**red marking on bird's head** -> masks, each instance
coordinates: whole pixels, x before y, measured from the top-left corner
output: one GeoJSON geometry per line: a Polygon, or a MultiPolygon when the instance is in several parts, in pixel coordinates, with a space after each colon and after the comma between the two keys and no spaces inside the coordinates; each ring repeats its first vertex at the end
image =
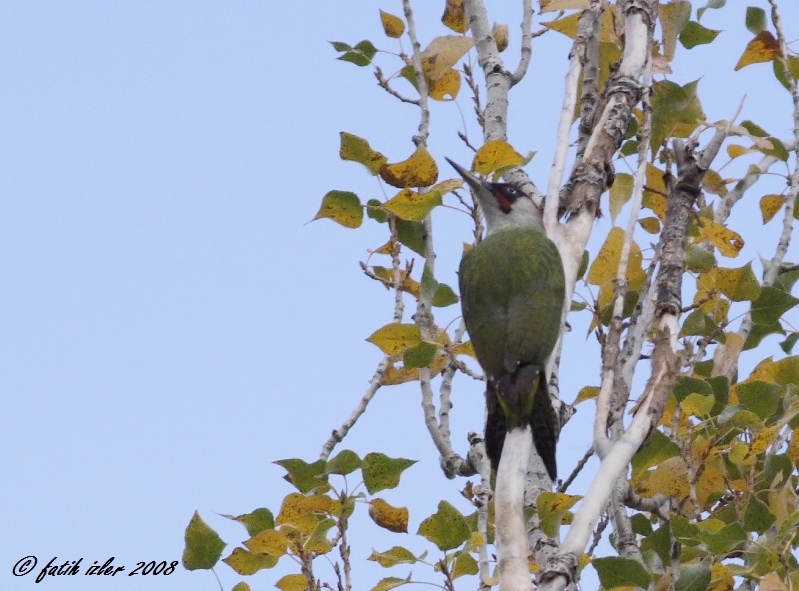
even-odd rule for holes
{"type": "Polygon", "coordinates": [[[496,189],[493,191],[493,195],[501,211],[506,214],[510,213],[512,209],[512,203],[505,195],[500,189],[496,189]]]}

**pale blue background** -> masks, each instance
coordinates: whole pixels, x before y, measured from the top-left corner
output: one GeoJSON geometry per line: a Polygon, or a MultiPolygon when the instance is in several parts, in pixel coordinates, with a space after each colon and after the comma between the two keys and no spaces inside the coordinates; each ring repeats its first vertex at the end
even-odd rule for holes
{"type": "MultiPolygon", "coordinates": [[[[22,556],[84,560],[83,566],[112,557],[129,568],[138,560],[181,560],[184,528],[196,508],[229,544],[225,556],[247,533],[215,513],[241,514],[265,505],[277,513],[282,497],[292,490],[271,461],[289,457],[316,459],[322,444],[358,402],[381,354],[363,339],[391,319],[392,295],[363,275],[357,263],[385,241],[384,227],[369,220],[356,232],[323,220],[307,225],[328,189],[354,190],[364,200],[382,196],[377,182],[358,165],[338,160],[339,130],[363,136],[395,162],[408,156],[419,115],[376,87],[370,70],[337,61],[328,39],[355,43],[365,37],[393,52],[397,44],[381,35],[377,9],[401,14],[399,2],[335,2],[6,2],[0,5],[0,469],[0,588],[29,589],[35,576],[12,578],[11,567],[22,556]]],[[[391,503],[410,507],[410,531],[445,497],[465,512],[471,510],[457,492],[466,480],[446,481],[423,422],[416,385],[382,389],[341,447],[418,459],[397,490],[380,493],[391,503]]],[[[699,87],[709,121],[730,117],[744,92],[749,94],[743,114],[780,137],[790,137],[790,101],[763,64],[730,74],[749,34],[743,27],[743,3],[705,14],[704,25],[727,31],[711,46],[684,53],[672,79],[682,84],[703,76],[699,87]]],[[[509,138],[519,151],[539,150],[529,169],[540,188],[545,186],[570,41],[553,32],[536,41],[529,77],[513,92],[509,138]]],[[[418,551],[433,548],[414,537],[379,532],[361,510],[351,533],[356,587],[364,590],[388,574],[436,580],[425,566],[401,567],[387,571],[364,561],[370,550],[404,544],[418,551]]],[[[55,589],[218,589],[213,574],[178,570],[171,577],[48,578],[43,586],[55,589]]],[[[595,339],[584,340],[587,315],[573,317],[563,362],[562,393],[570,401],[581,386],[599,383],[595,339]]],[[[442,209],[434,213],[438,279],[453,285],[462,243],[470,240],[466,216],[442,209]]],[[[481,428],[481,386],[460,378],[454,391],[453,438],[457,451],[466,451],[465,432],[481,428]]],[[[470,156],[455,135],[462,117],[452,103],[433,105],[431,152],[468,163],[470,156]]],[[[591,405],[585,404],[563,433],[558,451],[563,478],[589,446],[591,405]]],[[[731,220],[733,229],[760,225],[757,197],[783,188],[778,179],[750,194],[731,220]]],[[[415,2],[422,41],[447,32],[438,21],[442,3],[415,2]]],[[[773,221],[730,267],[772,254],[780,221],[773,221]]],[[[519,6],[504,10],[489,4],[493,20],[511,23],[511,48],[504,54],[510,68],[516,68],[519,6]]],[[[295,567],[286,558],[279,568],[248,578],[254,588],[266,589],[295,567]]],[[[790,40],[799,34],[799,9],[787,0],[783,8],[790,40]]],[[[459,98],[474,143],[480,145],[466,92],[459,98]]],[[[227,590],[241,578],[222,564],[217,572],[227,590]]],[[[454,307],[436,312],[442,326],[459,315],[454,307]]],[[[391,55],[380,57],[386,75],[394,71],[391,55]]],[[[608,216],[598,221],[596,237],[609,229],[608,216]]]]}

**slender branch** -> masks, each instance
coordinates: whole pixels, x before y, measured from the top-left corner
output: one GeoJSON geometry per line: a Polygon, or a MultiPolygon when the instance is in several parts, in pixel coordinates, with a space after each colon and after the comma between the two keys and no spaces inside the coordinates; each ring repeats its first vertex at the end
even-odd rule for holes
{"type": "Polygon", "coordinates": [[[337,444],[341,442],[356,422],[364,413],[369,403],[380,387],[382,378],[389,364],[389,357],[385,356],[378,365],[376,370],[368,386],[364,395],[352,413],[342,424],[339,428],[334,430],[328,440],[323,446],[320,455],[320,459],[327,459],[337,444]]]}
{"type": "Polygon", "coordinates": [[[558,488],[558,492],[564,493],[573,482],[585,466],[590,458],[595,454],[593,447],[590,447],[575,467],[570,475],[558,488]]]}
{"type": "Polygon", "coordinates": [[[382,71],[379,67],[375,67],[375,76],[380,87],[393,96],[403,102],[419,106],[420,102],[419,99],[411,99],[406,97],[391,87],[389,80],[384,78],[382,71]]]}
{"type": "Polygon", "coordinates": [[[411,42],[412,50],[412,62],[416,78],[419,94],[420,122],[418,130],[418,136],[414,136],[414,144],[426,144],[429,133],[429,127],[430,113],[428,103],[429,92],[426,79],[423,71],[421,59],[421,47],[418,40],[416,32],[416,28],[410,3],[410,0],[402,0],[405,17],[407,24],[407,33],[411,42]]]}
{"type": "MultiPolygon", "coordinates": [[[[651,108],[645,99],[643,140],[639,146],[638,165],[635,175],[631,208],[622,246],[616,275],[612,316],[607,337],[603,349],[603,364],[602,379],[597,399],[597,410],[594,423],[594,447],[602,458],[610,447],[610,441],[607,436],[607,429],[610,423],[611,409],[625,409],[628,392],[614,392],[616,373],[620,368],[621,338],[624,300],[627,289],[627,271],[635,227],[640,213],[643,196],[649,146],[651,123],[651,108]]],[[[651,79],[651,65],[648,61],[644,77],[644,87],[648,89],[651,79]]]]}
{"type": "Polygon", "coordinates": [[[531,59],[532,51],[532,40],[533,36],[531,30],[533,10],[532,5],[532,0],[523,0],[523,14],[521,26],[522,36],[520,61],[516,70],[511,77],[511,86],[515,85],[521,81],[526,73],[531,59]]]}

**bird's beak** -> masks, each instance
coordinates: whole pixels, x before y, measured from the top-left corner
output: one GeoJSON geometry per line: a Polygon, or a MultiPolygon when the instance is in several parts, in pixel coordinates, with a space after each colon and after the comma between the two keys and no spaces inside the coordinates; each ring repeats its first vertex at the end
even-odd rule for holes
{"type": "Polygon", "coordinates": [[[475,176],[467,170],[448,158],[445,158],[450,164],[460,175],[474,191],[477,195],[482,191],[488,191],[489,195],[493,193],[491,185],[488,181],[479,178],[475,176]]]}

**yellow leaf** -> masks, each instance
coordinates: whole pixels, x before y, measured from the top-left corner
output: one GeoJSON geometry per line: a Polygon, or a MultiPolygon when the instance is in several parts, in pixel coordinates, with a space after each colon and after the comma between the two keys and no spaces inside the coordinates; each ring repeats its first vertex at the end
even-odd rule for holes
{"type": "Polygon", "coordinates": [[[660,221],[655,217],[646,217],[638,220],[639,225],[647,232],[651,234],[657,234],[660,230],[660,221]]]}
{"type": "Polygon", "coordinates": [[[664,172],[651,164],[647,164],[645,186],[642,205],[652,210],[662,223],[665,219],[667,205],[666,198],[667,190],[663,178],[664,172]]]}
{"type": "Polygon", "coordinates": [[[390,531],[397,533],[407,533],[407,529],[409,514],[407,508],[401,508],[393,507],[384,500],[380,498],[373,498],[370,502],[369,511],[369,515],[376,524],[390,531]]]}
{"type": "Polygon", "coordinates": [[[377,175],[381,167],[387,162],[387,158],[379,152],[372,149],[367,140],[346,132],[340,132],[340,149],[339,154],[341,159],[358,162],[366,167],[372,175],[377,175]]]}
{"type": "Polygon", "coordinates": [[[584,401],[596,398],[599,392],[599,388],[594,386],[585,386],[580,389],[577,396],[572,404],[574,406],[584,401]]]}
{"type": "Polygon", "coordinates": [[[443,24],[455,32],[463,34],[467,32],[468,28],[468,21],[466,17],[462,2],[462,0],[446,0],[445,10],[441,20],[443,24]]]}
{"type": "Polygon", "coordinates": [[[711,565],[711,583],[708,591],[732,591],[734,584],[734,580],[731,572],[729,568],[721,563],[716,562],[711,565]]]}
{"type": "Polygon", "coordinates": [[[436,163],[423,144],[420,144],[412,155],[407,160],[392,164],[384,164],[380,170],[380,177],[390,185],[398,188],[419,187],[426,187],[434,184],[438,176],[438,169],[436,163]]]}
{"type": "Polygon", "coordinates": [[[274,522],[279,525],[286,524],[305,534],[310,535],[324,515],[332,509],[333,503],[330,497],[323,495],[316,495],[306,496],[299,493],[291,493],[284,498],[279,514],[274,522]]]}
{"type": "Polygon", "coordinates": [[[710,394],[706,396],[696,393],[691,393],[682,401],[680,405],[682,409],[686,414],[695,416],[701,418],[708,414],[714,406],[715,400],[714,396],[710,394]]]}
{"type": "Polygon", "coordinates": [[[457,97],[461,83],[461,73],[454,69],[450,69],[438,78],[433,80],[428,80],[428,90],[430,98],[440,101],[449,101],[453,100],[457,97]]]}
{"type": "Polygon", "coordinates": [[[385,354],[390,355],[398,354],[403,352],[407,349],[421,344],[421,336],[419,327],[413,324],[389,323],[376,331],[369,337],[366,340],[381,349],[385,354]]]}
{"type": "Polygon", "coordinates": [[[270,529],[262,531],[255,536],[244,542],[244,545],[252,552],[269,555],[278,558],[284,555],[288,544],[288,540],[284,533],[278,530],[270,529]]]}
{"type": "Polygon", "coordinates": [[[405,29],[405,24],[400,18],[384,11],[380,10],[381,23],[385,33],[388,37],[395,38],[401,37],[405,29]]]}
{"type": "Polygon", "coordinates": [[[347,228],[358,228],[361,224],[363,220],[363,208],[358,197],[354,193],[334,190],[329,192],[323,197],[321,206],[313,220],[328,218],[347,228]]]}
{"type": "Polygon", "coordinates": [[[772,425],[774,426],[767,427],[761,430],[753,439],[746,458],[753,457],[765,451],[772,442],[779,431],[779,425],[772,425]]]}
{"type": "Polygon", "coordinates": [[[785,202],[785,197],[781,195],[765,195],[760,200],[759,204],[762,217],[764,224],[768,223],[776,214],[781,209],[785,202]]]}
{"type": "Polygon", "coordinates": [[[565,10],[580,9],[586,8],[589,4],[589,0],[540,0],[540,11],[541,13],[565,10]]]}
{"type": "Polygon", "coordinates": [[[779,43],[770,31],[764,30],[748,43],[744,51],[734,69],[738,70],[750,64],[768,62],[780,57],[780,52],[779,43]]]}
{"type": "Polygon", "coordinates": [[[609,198],[611,222],[615,224],[615,218],[621,210],[624,205],[628,202],[632,195],[633,187],[633,176],[624,173],[617,174],[613,183],[609,190],[609,198]]]}
{"type": "Polygon", "coordinates": [[[575,39],[577,32],[577,24],[580,14],[576,13],[556,20],[542,23],[543,25],[552,30],[562,33],[571,39],[575,39]]]}
{"type": "Polygon", "coordinates": [[[755,456],[749,454],[749,445],[739,441],[733,445],[728,454],[728,458],[733,464],[745,466],[753,465],[756,460],[755,456]]]}
{"type": "Polygon", "coordinates": [[[466,355],[476,360],[476,357],[471,341],[467,341],[453,347],[452,353],[455,355],[466,355]]]}
{"type": "Polygon", "coordinates": [[[281,591],[305,591],[309,586],[308,582],[305,576],[301,574],[294,574],[290,575],[287,575],[278,580],[274,585],[281,591]]]}
{"type": "Polygon", "coordinates": [[[749,149],[743,146],[732,144],[727,146],[727,152],[730,158],[733,159],[746,154],[754,152],[756,150],[749,149]]]}
{"type": "Polygon", "coordinates": [[[726,195],[728,191],[727,190],[725,181],[720,177],[719,173],[711,169],[704,174],[701,182],[702,186],[705,191],[722,197],[726,195]]]}
{"type": "MultiPolygon", "coordinates": [[[[389,364],[380,381],[381,385],[394,385],[419,380],[419,370],[416,368],[407,369],[403,367],[398,368],[391,364],[389,364]]],[[[429,368],[431,377],[437,376],[446,366],[449,361],[447,355],[437,355],[434,359],[429,368]]]]}
{"type": "Polygon", "coordinates": [[[746,300],[753,301],[760,295],[760,287],[757,279],[751,269],[751,263],[739,268],[715,268],[711,272],[715,274],[715,286],[726,296],[734,301],[742,301],[746,300]]]}
{"type": "Polygon", "coordinates": [[[438,191],[442,195],[453,191],[459,188],[463,185],[463,179],[449,179],[444,181],[439,182],[432,187],[431,187],[430,191],[438,191]]]}
{"type": "Polygon", "coordinates": [[[496,139],[486,143],[477,150],[472,163],[472,169],[475,173],[486,175],[500,168],[517,165],[521,165],[524,161],[523,157],[513,149],[507,141],[502,139],[496,139]]]}
{"type": "Polygon", "coordinates": [[[687,496],[689,489],[687,479],[687,467],[684,460],[677,455],[664,461],[653,471],[644,473],[640,479],[634,483],[635,491],[645,497],[650,497],[657,493],[661,493],[676,499],[681,499],[687,496]]]}
{"type": "MultiPolygon", "coordinates": [[[[615,279],[621,255],[621,249],[624,239],[624,231],[617,227],[612,227],[606,239],[588,271],[586,281],[590,284],[601,286],[615,279]]],[[[633,240],[628,259],[627,278],[631,290],[639,289],[645,279],[645,275],[641,267],[642,257],[640,248],[633,240]]]]}
{"type": "Polygon", "coordinates": [[[700,476],[696,484],[697,501],[701,509],[706,509],[709,498],[713,495],[726,491],[726,484],[723,476],[716,468],[711,465],[706,465],[700,476]]]}
{"type": "Polygon", "coordinates": [[[706,219],[702,219],[702,224],[699,229],[700,233],[700,237],[698,241],[707,240],[716,247],[723,256],[733,258],[737,256],[744,245],[744,241],[739,234],[711,220],[706,219]]]}
{"type": "Polygon", "coordinates": [[[690,2],[684,1],[677,1],[658,5],[658,15],[663,33],[663,37],[664,55],[669,62],[673,59],[677,40],[681,32],[690,19],[691,10],[691,6],[690,2]]]}
{"type": "Polygon", "coordinates": [[[436,80],[452,69],[473,45],[473,41],[470,37],[449,35],[434,38],[422,52],[422,67],[425,74],[430,80],[436,80]]]}
{"type": "Polygon", "coordinates": [[[407,221],[422,221],[434,207],[442,204],[441,192],[431,190],[423,193],[415,192],[410,189],[403,189],[393,197],[382,205],[382,208],[407,221]]]}
{"type": "Polygon", "coordinates": [[[795,466],[799,467],[799,426],[792,431],[790,442],[787,453],[790,460],[795,466]]]}
{"type": "Polygon", "coordinates": [[[501,25],[494,23],[492,30],[492,34],[494,38],[499,52],[503,52],[507,48],[508,44],[508,25],[501,25]]]}

